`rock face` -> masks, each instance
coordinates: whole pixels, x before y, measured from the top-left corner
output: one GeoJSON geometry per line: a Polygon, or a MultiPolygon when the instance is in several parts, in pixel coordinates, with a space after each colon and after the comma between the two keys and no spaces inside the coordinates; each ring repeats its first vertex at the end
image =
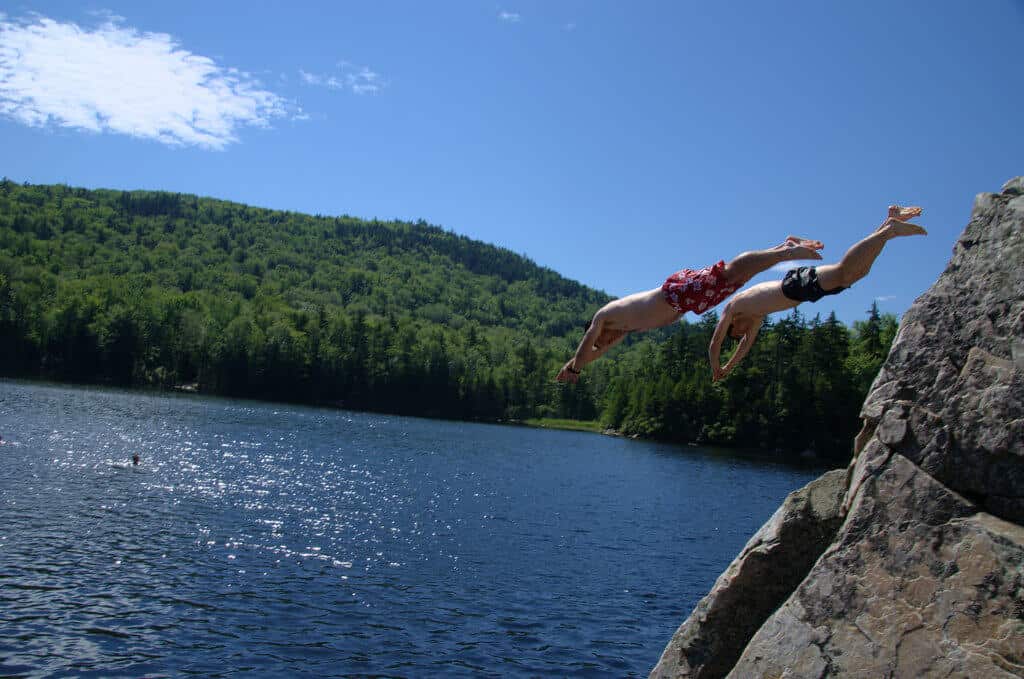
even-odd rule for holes
{"type": "Polygon", "coordinates": [[[840,484],[843,503],[833,511],[791,511],[809,491],[835,483],[834,471],[793,494],[745,548],[669,643],[651,677],[1024,677],[1024,435],[1024,177],[1008,181],[1000,194],[979,194],[969,224],[957,242],[947,269],[905,315],[895,342],[863,405],[864,428],[854,444],[855,457],[840,484]],[[818,542],[801,537],[808,523],[825,536],[818,542]],[[755,593],[768,585],[778,603],[755,593]]]}
{"type": "Polygon", "coordinates": [[[750,540],[740,554],[718,579],[710,593],[702,600],[665,649],[655,675],[670,677],[681,676],[698,678],[723,676],[731,669],[762,622],[780,606],[804,578],[807,572],[831,541],[842,520],[841,509],[848,475],[842,470],[835,470],[790,494],[773,516],[750,540]]]}

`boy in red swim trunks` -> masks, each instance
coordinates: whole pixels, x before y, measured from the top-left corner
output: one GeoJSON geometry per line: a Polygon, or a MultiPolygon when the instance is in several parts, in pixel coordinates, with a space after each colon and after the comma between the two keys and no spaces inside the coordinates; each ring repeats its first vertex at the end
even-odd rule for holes
{"type": "Polygon", "coordinates": [[[755,275],[782,261],[806,259],[822,259],[817,251],[823,247],[822,242],[791,236],[782,243],[770,249],[742,253],[727,263],[721,261],[711,266],[697,270],[684,269],[670,276],[661,287],[627,296],[610,302],[598,310],[587,326],[584,336],[575,354],[558,373],[555,380],[576,383],[583,366],[595,360],[621,341],[628,332],[647,330],[668,325],[688,311],[700,314],[708,311],[742,286],[755,275]]]}
{"type": "Polygon", "coordinates": [[[906,221],[922,214],[921,207],[889,206],[887,218],[875,231],[851,247],[839,263],[817,267],[800,267],[790,270],[781,281],[764,282],[745,290],[732,299],[724,309],[709,346],[709,352],[713,381],[718,381],[730,373],[747,354],[755,340],[765,315],[792,308],[806,301],[815,302],[824,296],[837,294],[865,276],[887,242],[895,237],[927,234],[926,229],[906,221]],[[727,334],[740,342],[736,351],[723,367],[720,363],[721,346],[727,334]]]}

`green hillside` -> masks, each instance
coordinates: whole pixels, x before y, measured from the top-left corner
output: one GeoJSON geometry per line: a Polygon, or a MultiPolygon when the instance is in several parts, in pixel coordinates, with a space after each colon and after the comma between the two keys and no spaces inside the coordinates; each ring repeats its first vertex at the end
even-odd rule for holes
{"type": "Polygon", "coordinates": [[[366,221],[348,217],[330,218],[256,208],[214,199],[160,192],[130,192],[22,185],[5,180],[0,185],[0,369],[4,374],[42,376],[60,380],[166,386],[195,383],[208,392],[310,402],[338,402],[352,407],[446,416],[497,419],[555,414],[558,397],[551,378],[576,341],[569,336],[607,297],[511,252],[419,223],[366,221]]]}

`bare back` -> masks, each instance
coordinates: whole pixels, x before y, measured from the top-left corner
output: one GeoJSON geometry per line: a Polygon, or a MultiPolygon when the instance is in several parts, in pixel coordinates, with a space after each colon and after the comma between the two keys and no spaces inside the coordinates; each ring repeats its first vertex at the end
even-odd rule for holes
{"type": "Polygon", "coordinates": [[[678,319],[680,314],[667,303],[660,287],[650,290],[633,294],[611,301],[601,309],[595,319],[603,324],[604,329],[627,332],[648,330],[669,325],[678,319]]]}
{"type": "Polygon", "coordinates": [[[798,306],[799,302],[786,297],[783,293],[781,280],[763,282],[748,288],[736,294],[729,303],[729,310],[735,316],[762,317],[771,313],[782,311],[798,306]]]}

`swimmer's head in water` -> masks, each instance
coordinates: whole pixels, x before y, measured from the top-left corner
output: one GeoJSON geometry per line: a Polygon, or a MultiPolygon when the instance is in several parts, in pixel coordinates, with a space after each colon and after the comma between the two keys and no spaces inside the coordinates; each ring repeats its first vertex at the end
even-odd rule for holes
{"type": "Polygon", "coordinates": [[[137,454],[133,454],[132,459],[132,461],[134,465],[138,465],[140,461],[140,456],[137,454]]]}

